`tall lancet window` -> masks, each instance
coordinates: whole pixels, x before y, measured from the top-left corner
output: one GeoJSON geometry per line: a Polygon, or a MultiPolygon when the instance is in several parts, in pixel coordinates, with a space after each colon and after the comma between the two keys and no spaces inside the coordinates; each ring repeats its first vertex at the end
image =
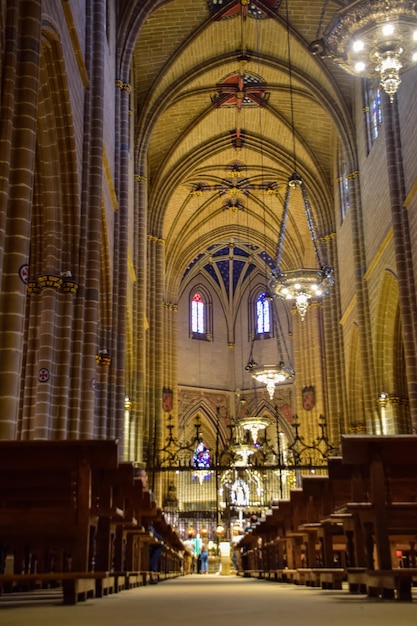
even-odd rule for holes
{"type": "Polygon", "coordinates": [[[190,323],[191,337],[195,339],[211,340],[211,307],[208,295],[204,290],[199,289],[192,292],[190,304],[190,323]]]}
{"type": "Polygon", "coordinates": [[[265,292],[259,294],[256,303],[256,334],[258,335],[269,334],[271,331],[271,305],[270,300],[265,297],[266,296],[265,292]]]}
{"type": "Polygon", "coordinates": [[[364,96],[365,100],[365,119],[367,135],[367,145],[368,151],[369,153],[374,143],[378,138],[381,132],[382,120],[381,88],[375,80],[367,80],[365,83],[365,92],[364,96]]]}

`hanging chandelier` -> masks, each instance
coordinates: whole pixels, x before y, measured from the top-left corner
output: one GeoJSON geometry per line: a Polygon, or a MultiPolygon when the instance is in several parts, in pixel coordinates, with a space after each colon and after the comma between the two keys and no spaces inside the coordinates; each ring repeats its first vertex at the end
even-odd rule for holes
{"type": "MultiPolygon", "coordinates": [[[[251,351],[248,363],[245,368],[250,374],[253,379],[265,385],[271,400],[273,399],[277,385],[288,383],[292,383],[295,376],[294,370],[291,364],[288,351],[277,311],[273,311],[274,303],[274,299],[266,288],[263,297],[264,303],[268,302],[271,308],[273,333],[277,342],[278,352],[278,363],[270,365],[258,365],[253,358],[254,336],[252,340],[251,351]]],[[[262,184],[259,189],[268,194],[272,191],[276,191],[276,185],[262,184]]],[[[265,203],[263,200],[262,205],[264,209],[264,233],[266,233],[265,208],[265,203]]],[[[258,428],[255,421],[251,421],[251,426],[247,429],[254,429],[258,428]]],[[[263,172],[263,150],[261,141],[261,168],[263,172]]],[[[262,131],[261,116],[259,116],[260,125],[259,134],[262,138],[262,131]]],[[[245,48],[243,40],[242,42],[242,56],[245,48]]],[[[261,111],[263,106],[260,100],[258,105],[261,111]]],[[[265,255],[267,248],[265,244],[265,255]]]]}
{"type": "Polygon", "coordinates": [[[334,284],[333,269],[322,262],[322,255],[319,241],[316,235],[310,204],[302,178],[295,172],[288,180],[278,242],[277,265],[271,272],[272,277],[269,283],[269,288],[273,294],[287,300],[293,300],[303,321],[308,308],[312,302],[329,293],[330,287],[334,284]],[[281,267],[287,220],[289,211],[291,195],[293,190],[298,190],[301,194],[310,234],[314,248],[317,264],[317,268],[297,268],[283,271],[281,267]]]}
{"type": "MultiPolygon", "coordinates": [[[[295,377],[295,372],[292,366],[288,349],[278,313],[274,306],[273,311],[273,324],[275,336],[277,343],[278,355],[280,359],[277,364],[267,365],[259,365],[254,361],[253,356],[254,338],[252,341],[250,357],[245,369],[249,372],[252,378],[266,386],[271,401],[274,396],[276,386],[292,383],[295,377]]],[[[271,304],[275,301],[269,296],[271,304]]],[[[249,424],[246,428],[250,429],[249,424]]]]}
{"type": "Polygon", "coordinates": [[[272,424],[274,420],[268,416],[248,416],[239,418],[239,423],[244,430],[250,432],[254,443],[258,443],[258,435],[259,431],[265,429],[272,424]]]}
{"type": "Polygon", "coordinates": [[[258,366],[256,363],[252,365],[248,364],[247,368],[250,372],[252,377],[260,383],[265,384],[270,398],[272,400],[274,396],[276,386],[285,383],[291,383],[295,377],[295,373],[291,365],[286,364],[282,361],[276,365],[264,365],[258,366]]]}
{"type": "Polygon", "coordinates": [[[338,11],[334,18],[325,30],[322,38],[311,43],[309,47],[311,52],[324,58],[329,57],[349,73],[370,78],[378,77],[381,85],[390,98],[391,102],[401,83],[400,75],[417,63],[417,5],[414,1],[388,0],[359,0],[338,11]]]}
{"type": "Polygon", "coordinates": [[[276,266],[271,272],[272,276],[268,286],[272,294],[286,300],[293,300],[303,322],[310,304],[329,293],[330,287],[334,284],[333,269],[322,261],[323,255],[316,233],[310,203],[304,183],[297,171],[297,161],[296,156],[292,69],[290,46],[290,33],[287,0],[286,7],[289,89],[292,137],[293,153],[293,174],[289,177],[286,189],[283,212],[279,231],[276,266]],[[293,192],[301,193],[301,201],[306,217],[310,236],[314,249],[316,267],[302,267],[283,270],[282,265],[284,243],[291,198],[293,192]]]}

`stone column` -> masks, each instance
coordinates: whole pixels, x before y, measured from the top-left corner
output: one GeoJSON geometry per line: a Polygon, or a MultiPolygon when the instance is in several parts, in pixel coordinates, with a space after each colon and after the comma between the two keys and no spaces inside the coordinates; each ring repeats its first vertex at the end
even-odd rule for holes
{"type": "MultiPolygon", "coordinates": [[[[132,402],[131,419],[132,431],[131,435],[134,439],[135,460],[148,460],[148,454],[150,438],[150,415],[147,406],[146,372],[148,368],[147,361],[147,338],[149,324],[147,306],[147,287],[148,283],[147,262],[147,178],[141,174],[135,174],[134,201],[134,239],[133,262],[136,280],[133,286],[133,308],[132,313],[133,339],[133,366],[131,386],[128,391],[132,402]]],[[[142,171],[144,165],[141,161],[139,165],[142,171]]]]}
{"type": "Polygon", "coordinates": [[[336,279],[335,284],[328,295],[323,297],[322,304],[322,341],[324,348],[324,379],[325,391],[324,414],[326,418],[328,427],[328,434],[330,442],[337,447],[340,445],[340,436],[342,432],[346,432],[347,405],[346,382],[344,363],[344,349],[342,329],[340,322],[341,317],[339,283],[339,274],[337,262],[336,239],[333,235],[325,238],[326,252],[326,257],[333,268],[336,279]]]}
{"type": "MultiPolygon", "coordinates": [[[[91,87],[86,96],[88,123],[88,144],[88,155],[84,154],[85,159],[89,159],[88,178],[84,181],[83,192],[83,208],[88,216],[86,231],[88,246],[85,270],[85,281],[86,291],[85,306],[86,322],[84,330],[85,350],[83,367],[85,404],[81,418],[79,438],[103,437],[108,424],[99,426],[99,422],[104,417],[99,414],[98,407],[103,404],[98,398],[107,394],[106,385],[100,382],[98,388],[94,389],[90,383],[91,378],[97,375],[96,353],[97,349],[108,348],[99,344],[106,339],[100,326],[106,322],[100,314],[100,287],[105,282],[101,280],[101,253],[103,242],[102,194],[103,174],[104,98],[104,79],[103,72],[105,65],[104,57],[106,44],[105,39],[105,8],[103,3],[93,3],[91,6],[87,5],[87,38],[86,61],[90,77],[91,87]]],[[[104,419],[110,419],[111,407],[104,419]]]]}
{"type": "Polygon", "coordinates": [[[372,338],[368,293],[365,275],[367,269],[361,212],[361,206],[359,176],[357,171],[349,175],[350,188],[353,253],[352,258],[354,265],[357,319],[362,367],[363,390],[366,424],[368,433],[373,434],[379,430],[379,416],[377,408],[377,397],[372,338]]]}
{"type": "Polygon", "coordinates": [[[415,348],[417,344],[417,312],[416,283],[414,274],[410,233],[408,215],[404,203],[406,198],[401,143],[398,108],[396,97],[391,104],[387,95],[383,95],[382,106],[385,134],[393,236],[399,295],[399,303],[403,341],[410,407],[410,412],[412,425],[417,429],[417,357],[415,348]]]}
{"type": "MultiPolygon", "coordinates": [[[[123,445],[124,433],[124,404],[126,395],[129,391],[126,387],[126,352],[128,277],[129,273],[128,262],[129,238],[129,194],[132,187],[132,181],[130,175],[130,146],[132,141],[131,122],[131,85],[126,80],[118,79],[116,83],[116,124],[118,136],[115,155],[115,188],[117,195],[118,204],[114,219],[113,275],[112,280],[113,292],[112,307],[111,342],[112,366],[110,371],[108,405],[108,417],[111,421],[108,435],[119,439],[123,445]]],[[[122,444],[119,451],[123,450],[122,444]]]]}
{"type": "Polygon", "coordinates": [[[22,368],[26,297],[26,282],[29,262],[36,139],[36,128],[39,87],[39,72],[41,29],[41,0],[28,0],[24,3],[7,2],[6,22],[3,26],[4,38],[2,52],[5,60],[1,88],[0,163],[0,267],[1,290],[0,295],[0,325],[2,337],[2,357],[0,361],[0,439],[14,439],[17,431],[22,368]],[[20,47],[23,40],[25,44],[24,49],[20,47]]]}
{"type": "Polygon", "coordinates": [[[149,336],[148,371],[147,369],[149,397],[148,408],[153,421],[152,428],[152,444],[150,452],[152,456],[152,466],[156,463],[158,456],[158,450],[162,449],[164,436],[163,421],[162,394],[164,383],[163,375],[164,371],[164,360],[166,352],[166,339],[164,323],[164,310],[163,306],[164,296],[164,255],[163,240],[152,235],[148,235],[148,257],[149,261],[148,272],[148,298],[150,331],[149,336]]]}

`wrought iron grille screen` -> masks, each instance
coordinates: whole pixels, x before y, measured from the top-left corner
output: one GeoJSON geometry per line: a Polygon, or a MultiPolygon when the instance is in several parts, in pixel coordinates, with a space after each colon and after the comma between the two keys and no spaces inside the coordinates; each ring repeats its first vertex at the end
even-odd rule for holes
{"type": "Polygon", "coordinates": [[[150,485],[162,505],[165,518],[178,532],[183,541],[190,535],[203,537],[214,544],[219,538],[219,526],[222,530],[222,538],[230,540],[236,530],[242,533],[250,517],[262,518],[276,501],[289,499],[291,489],[300,486],[302,474],[327,474],[327,456],[334,456],[337,451],[328,441],[325,418],[320,415],[319,436],[308,445],[300,435],[298,417],[294,416],[293,424],[294,436],[291,440],[281,432],[277,420],[262,417],[264,427],[255,433],[242,427],[242,419],[232,428],[229,440],[225,443],[215,436],[208,437],[208,446],[203,441],[200,417],[195,421],[195,438],[181,443],[173,436],[171,424],[169,420],[167,444],[158,452],[156,466],[147,468],[150,485]]]}

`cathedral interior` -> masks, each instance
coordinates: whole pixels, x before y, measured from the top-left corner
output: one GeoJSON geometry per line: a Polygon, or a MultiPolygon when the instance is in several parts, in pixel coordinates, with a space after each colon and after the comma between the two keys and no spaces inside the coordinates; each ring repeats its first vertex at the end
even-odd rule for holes
{"type": "Polygon", "coordinates": [[[275,500],[286,498],[302,475],[325,474],[327,457],[339,454],[342,434],[398,435],[415,433],[417,425],[417,101],[417,70],[403,58],[394,93],[392,67],[384,77],[380,68],[388,57],[374,47],[377,63],[359,76],[352,69],[350,56],[334,43],[370,20],[369,11],[406,11],[406,31],[417,19],[414,3],[281,0],[5,0],[1,1],[0,315],[0,440],[118,440],[120,458],[146,468],[151,489],[181,537],[197,532],[214,540],[219,532],[240,532],[249,516],[264,514],[275,500]],[[349,7],[356,18],[345,19],[349,7]]]}

